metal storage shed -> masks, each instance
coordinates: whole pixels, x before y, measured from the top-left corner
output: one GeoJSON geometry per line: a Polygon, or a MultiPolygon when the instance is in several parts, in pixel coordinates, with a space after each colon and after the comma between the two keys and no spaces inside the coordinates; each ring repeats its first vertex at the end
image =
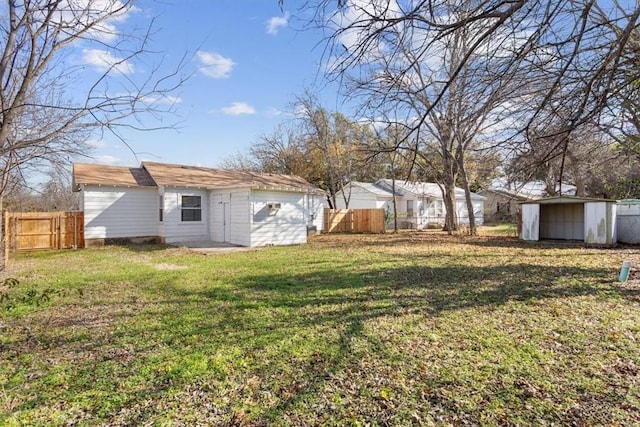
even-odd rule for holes
{"type": "Polygon", "coordinates": [[[617,201],[617,237],[619,242],[631,244],[640,244],[640,199],[626,199],[617,201]]]}
{"type": "Polygon", "coordinates": [[[570,240],[579,240],[589,244],[599,244],[606,245],[616,243],[616,202],[612,200],[574,197],[551,197],[553,198],[540,199],[521,203],[521,224],[520,239],[530,241],[535,241],[547,239],[570,240]]]}

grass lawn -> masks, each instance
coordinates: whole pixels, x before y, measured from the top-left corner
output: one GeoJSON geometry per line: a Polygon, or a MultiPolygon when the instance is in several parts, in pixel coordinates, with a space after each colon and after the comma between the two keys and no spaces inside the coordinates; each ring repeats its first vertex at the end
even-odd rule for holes
{"type": "Polygon", "coordinates": [[[640,260],[640,249],[586,249],[577,245],[522,244],[512,237],[452,237],[430,232],[408,232],[395,235],[318,236],[306,245],[211,256],[157,246],[108,247],[75,251],[37,253],[19,256],[4,277],[18,278],[19,284],[0,288],[10,298],[0,301],[0,425],[244,425],[248,426],[327,425],[631,425],[640,423],[640,290],[636,277],[624,286],[616,282],[622,259],[640,260]]]}

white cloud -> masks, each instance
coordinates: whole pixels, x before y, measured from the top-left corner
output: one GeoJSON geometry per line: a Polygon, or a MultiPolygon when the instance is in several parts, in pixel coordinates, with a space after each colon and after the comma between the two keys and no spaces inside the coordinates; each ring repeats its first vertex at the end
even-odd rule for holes
{"type": "Polygon", "coordinates": [[[237,116],[240,115],[248,115],[255,114],[256,112],[255,108],[248,104],[243,102],[234,102],[231,106],[220,108],[222,109],[218,110],[224,114],[237,116]]]}
{"type": "Polygon", "coordinates": [[[209,77],[216,79],[228,78],[233,68],[236,64],[229,58],[224,57],[217,53],[208,52],[199,50],[196,54],[200,64],[200,72],[209,77]]]}
{"type": "MultiPolygon", "coordinates": [[[[67,27],[70,31],[61,33],[60,37],[64,38],[69,34],[84,30],[88,25],[91,27],[84,36],[106,43],[114,42],[120,35],[116,24],[124,22],[128,17],[130,13],[140,11],[131,2],[119,0],[61,0],[51,18],[55,22],[60,25],[67,27]]],[[[45,19],[46,12],[42,12],[41,16],[36,18],[45,19]]]]}
{"type": "Polygon", "coordinates": [[[268,109],[267,114],[268,116],[273,117],[277,117],[282,115],[285,114],[283,111],[274,107],[272,107],[268,109]]]}
{"type": "Polygon", "coordinates": [[[99,164],[116,165],[120,164],[123,161],[119,158],[114,156],[108,155],[102,155],[104,156],[99,156],[95,157],[95,159],[99,164]]]}
{"type": "MultiPolygon", "coordinates": [[[[339,11],[333,16],[329,25],[339,32],[338,39],[347,51],[352,52],[358,48],[364,40],[384,26],[384,21],[393,19],[401,15],[401,9],[396,0],[350,0],[345,3],[344,8],[339,11]],[[373,17],[381,17],[380,22],[373,17]]],[[[379,45],[371,47],[377,52],[384,52],[384,44],[378,39],[379,45]]]]}
{"type": "Polygon", "coordinates": [[[89,146],[93,148],[102,148],[106,147],[107,143],[104,140],[94,139],[93,138],[88,140],[87,139],[86,144],[89,146]]]}
{"type": "Polygon", "coordinates": [[[82,49],[82,63],[90,66],[94,68],[99,72],[116,71],[127,75],[132,74],[134,70],[134,65],[125,60],[114,56],[109,52],[105,50],[95,49],[82,49]]]}
{"type": "Polygon", "coordinates": [[[272,35],[276,35],[281,27],[285,27],[288,25],[289,17],[289,12],[285,12],[284,16],[278,17],[274,17],[270,18],[267,24],[267,30],[266,28],[267,33],[272,35]]]}
{"type": "Polygon", "coordinates": [[[153,104],[174,105],[182,103],[182,98],[177,96],[163,95],[154,96],[150,95],[142,98],[142,101],[148,104],[153,104]]]}

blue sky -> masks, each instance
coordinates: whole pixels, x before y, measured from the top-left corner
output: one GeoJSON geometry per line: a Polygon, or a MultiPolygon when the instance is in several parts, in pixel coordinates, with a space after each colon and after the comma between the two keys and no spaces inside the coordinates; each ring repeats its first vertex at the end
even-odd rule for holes
{"type": "MultiPolygon", "coordinates": [[[[146,132],[127,131],[123,133],[126,143],[137,153],[137,159],[125,144],[107,133],[91,142],[95,148],[89,161],[122,165],[136,165],[138,161],[148,160],[215,167],[227,156],[246,151],[261,135],[271,133],[279,123],[287,119],[286,112],[297,95],[309,88],[319,94],[324,105],[331,110],[339,109],[336,85],[328,85],[323,77],[320,64],[323,52],[322,33],[318,30],[303,30],[303,23],[293,17],[295,10],[289,11],[286,6],[297,7],[294,1],[285,2],[285,9],[281,11],[277,0],[183,0],[161,1],[146,0],[137,4],[137,9],[116,25],[122,32],[131,26],[144,27],[155,16],[154,33],[151,48],[165,56],[165,64],[176,64],[186,52],[190,60],[183,71],[194,74],[176,93],[176,115],[164,119],[179,122],[177,129],[146,132]]],[[[98,66],[101,58],[85,48],[84,64],[98,66]]],[[[167,124],[147,117],[144,122],[148,128],[167,124]]],[[[145,73],[144,67],[136,66],[130,73],[145,73]]]]}

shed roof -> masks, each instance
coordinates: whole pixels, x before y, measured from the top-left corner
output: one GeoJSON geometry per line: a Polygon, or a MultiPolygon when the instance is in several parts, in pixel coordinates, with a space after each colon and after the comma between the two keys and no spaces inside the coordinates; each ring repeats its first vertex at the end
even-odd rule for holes
{"type": "Polygon", "coordinates": [[[558,196],[554,197],[532,200],[519,203],[522,204],[539,204],[543,205],[554,204],[576,204],[594,202],[610,202],[615,203],[615,200],[581,197],[558,196]]]}
{"type": "Polygon", "coordinates": [[[79,185],[85,184],[102,185],[109,185],[139,187],[146,187],[157,186],[153,179],[144,168],[137,168],[117,166],[80,163],[73,164],[73,187],[76,191],[79,185]]]}

